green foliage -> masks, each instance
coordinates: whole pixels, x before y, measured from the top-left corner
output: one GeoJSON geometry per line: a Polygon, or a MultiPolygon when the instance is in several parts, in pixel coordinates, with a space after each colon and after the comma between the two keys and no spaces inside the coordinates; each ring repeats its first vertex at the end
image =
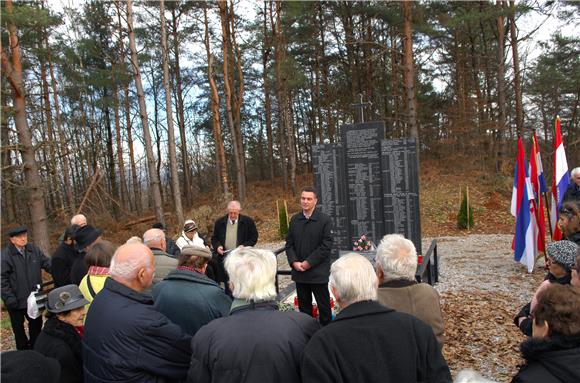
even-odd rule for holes
{"type": "Polygon", "coordinates": [[[463,191],[463,196],[458,216],[458,229],[470,229],[474,227],[474,211],[472,206],[469,206],[469,216],[468,213],[468,190],[466,187],[463,191]]]}
{"type": "Polygon", "coordinates": [[[289,223],[287,205],[287,203],[284,199],[283,203],[281,203],[277,201],[278,219],[279,223],[279,230],[280,238],[283,239],[285,238],[288,232],[289,223]]]}

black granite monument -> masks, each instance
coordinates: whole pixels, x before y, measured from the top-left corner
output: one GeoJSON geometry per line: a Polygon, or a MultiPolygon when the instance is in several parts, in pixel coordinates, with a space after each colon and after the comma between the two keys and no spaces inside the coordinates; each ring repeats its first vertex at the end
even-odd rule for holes
{"type": "Polygon", "coordinates": [[[419,254],[421,254],[421,228],[420,224],[418,168],[415,140],[410,138],[391,140],[384,139],[384,122],[367,122],[351,125],[346,125],[342,127],[341,143],[318,145],[312,147],[313,170],[315,185],[319,193],[318,203],[320,208],[333,219],[334,243],[333,256],[337,258],[339,251],[351,251],[354,242],[364,234],[377,244],[384,235],[390,233],[399,233],[413,241],[419,254]]]}

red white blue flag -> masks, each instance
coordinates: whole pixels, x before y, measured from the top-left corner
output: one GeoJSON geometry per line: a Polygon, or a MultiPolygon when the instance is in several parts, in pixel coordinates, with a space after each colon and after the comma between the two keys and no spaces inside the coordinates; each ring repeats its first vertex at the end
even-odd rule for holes
{"type": "Polygon", "coordinates": [[[535,210],[535,205],[532,186],[526,171],[524,147],[521,137],[518,140],[518,149],[514,177],[514,186],[512,198],[512,213],[515,209],[515,215],[516,219],[515,230],[512,246],[515,260],[522,263],[527,266],[528,272],[532,272],[535,263],[535,259],[537,252],[537,234],[538,230],[536,221],[535,210]]]}
{"type": "Polygon", "coordinates": [[[569,184],[568,168],[565,151],[562,138],[560,124],[560,119],[558,115],[556,121],[554,143],[554,153],[553,158],[554,168],[552,180],[551,206],[550,208],[551,212],[550,217],[552,230],[553,240],[557,241],[562,239],[562,233],[557,224],[559,217],[559,210],[561,207],[564,194],[569,184]]]}
{"type": "Polygon", "coordinates": [[[535,130],[532,139],[532,149],[530,155],[530,179],[535,199],[536,215],[536,219],[538,227],[538,234],[537,245],[538,251],[544,253],[545,251],[545,238],[546,228],[542,194],[547,192],[547,188],[543,174],[543,170],[538,142],[535,130]]]}

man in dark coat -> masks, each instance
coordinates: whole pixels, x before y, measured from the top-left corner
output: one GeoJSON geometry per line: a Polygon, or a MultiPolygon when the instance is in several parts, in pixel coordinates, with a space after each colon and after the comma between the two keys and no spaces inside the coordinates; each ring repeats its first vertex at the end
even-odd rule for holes
{"type": "Polygon", "coordinates": [[[247,216],[240,214],[241,209],[241,205],[239,201],[230,201],[227,206],[227,214],[215,221],[211,243],[218,256],[217,271],[218,282],[224,282],[226,293],[231,296],[231,292],[228,285],[229,278],[223,266],[224,253],[240,246],[253,246],[257,243],[258,237],[258,232],[253,219],[247,216]]]}
{"type": "Polygon", "coordinates": [[[52,263],[52,274],[55,287],[56,288],[68,285],[73,283],[71,277],[71,272],[73,264],[80,258],[82,259],[82,254],[77,251],[74,244],[74,235],[79,226],[75,225],[70,225],[65,231],[63,235],[63,240],[57,248],[51,257],[52,263]]]}
{"type": "Polygon", "coordinates": [[[30,318],[27,313],[27,299],[32,291],[43,284],[42,279],[41,268],[50,273],[51,262],[49,258],[36,246],[28,242],[27,226],[20,226],[8,231],[10,243],[1,253],[1,296],[8,311],[15,339],[17,350],[32,349],[41,330],[42,324],[42,317],[34,319],[30,318]],[[25,318],[28,322],[29,337],[25,334],[24,323],[25,318]]]}
{"type": "Polygon", "coordinates": [[[330,254],[332,243],[332,224],[329,216],[323,213],[320,209],[316,208],[317,198],[316,189],[309,187],[304,187],[301,193],[301,203],[302,211],[291,218],[285,245],[288,262],[292,270],[292,279],[296,284],[297,297],[300,311],[312,316],[312,294],[316,298],[319,313],[320,323],[326,326],[331,320],[330,296],[328,289],[328,282],[330,263],[330,254]]]}
{"type": "Polygon", "coordinates": [[[563,197],[562,202],[573,201],[580,201],[580,167],[575,167],[570,173],[570,183],[563,197]]]}
{"type": "Polygon", "coordinates": [[[204,325],[217,318],[228,316],[231,304],[231,300],[224,292],[217,283],[205,275],[205,270],[212,255],[208,248],[185,246],[181,252],[177,270],[172,271],[160,282],[153,287],[153,295],[156,308],[173,322],[179,325],[188,334],[193,335],[204,325]]]}
{"type": "Polygon", "coordinates": [[[103,288],[92,302],[86,319],[83,346],[84,374],[86,383],[98,382],[102,383],[116,381],[145,383],[184,379],[189,365],[191,336],[187,335],[183,330],[154,308],[151,296],[143,292],[151,286],[155,269],[154,259],[151,250],[142,244],[128,244],[118,248],[111,262],[110,275],[103,288]]]}
{"type": "Polygon", "coordinates": [[[196,334],[192,343],[192,359],[187,381],[193,383],[212,382],[216,383],[263,382],[300,382],[300,363],[304,347],[320,326],[315,320],[305,314],[292,311],[286,312],[279,311],[276,302],[275,278],[277,267],[275,255],[268,251],[249,248],[239,248],[229,254],[224,263],[233,287],[234,300],[230,316],[217,319],[202,327],[196,334]]]}
{"type": "Polygon", "coordinates": [[[364,383],[383,382],[452,382],[451,374],[442,354],[436,338],[430,326],[408,314],[398,312],[380,305],[376,300],[377,294],[377,278],[370,262],[359,254],[347,254],[332,264],[330,279],[330,288],[341,309],[335,320],[314,335],[304,351],[301,367],[303,382],[307,383],[342,382],[364,383]]]}

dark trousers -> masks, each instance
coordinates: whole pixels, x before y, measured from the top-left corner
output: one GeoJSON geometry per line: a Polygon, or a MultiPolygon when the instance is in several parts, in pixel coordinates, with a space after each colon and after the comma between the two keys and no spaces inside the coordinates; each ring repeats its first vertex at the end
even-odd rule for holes
{"type": "Polygon", "coordinates": [[[225,257],[224,255],[220,255],[216,253],[217,257],[217,260],[218,278],[217,282],[224,282],[224,290],[226,294],[227,295],[231,298],[233,299],[232,291],[231,290],[229,286],[229,276],[226,271],[224,265],[225,257]]]}
{"type": "Polygon", "coordinates": [[[36,319],[33,319],[28,316],[26,309],[9,309],[8,311],[10,318],[15,340],[17,350],[21,350],[32,349],[37,338],[41,331],[43,322],[41,316],[36,319]],[[30,340],[26,335],[24,327],[24,323],[25,317],[28,322],[28,325],[30,340]]]}
{"type": "Polygon", "coordinates": [[[319,321],[323,327],[332,321],[331,320],[330,294],[328,288],[328,284],[316,284],[296,283],[296,287],[299,309],[302,312],[312,316],[312,294],[313,294],[318,307],[319,321]]]}

